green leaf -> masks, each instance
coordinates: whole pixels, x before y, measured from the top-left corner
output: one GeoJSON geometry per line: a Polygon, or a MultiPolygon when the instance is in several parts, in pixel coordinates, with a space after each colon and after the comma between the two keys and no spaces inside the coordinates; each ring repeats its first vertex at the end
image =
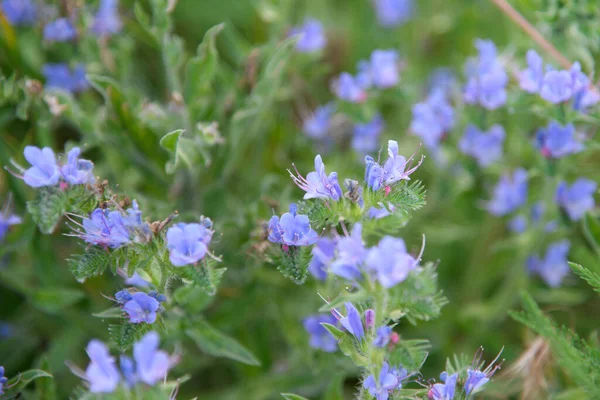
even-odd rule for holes
{"type": "Polygon", "coordinates": [[[42,289],[35,292],[31,299],[34,305],[38,308],[49,313],[60,313],[67,307],[76,303],[85,297],[85,293],[79,289],[65,288],[58,288],[54,289],[42,289]]]}
{"type": "MultiPolygon", "coordinates": [[[[36,383],[36,399],[43,400],[54,400],[58,398],[57,395],[56,381],[53,379],[45,379],[36,383]]],[[[49,363],[47,357],[43,356],[40,360],[39,365],[39,369],[45,372],[50,370],[49,363]]]]}
{"type": "Polygon", "coordinates": [[[91,314],[95,317],[102,318],[123,318],[123,311],[121,308],[117,307],[113,307],[98,313],[95,313],[91,314]]]}
{"type": "Polygon", "coordinates": [[[600,292],[600,275],[599,275],[580,265],[569,261],[569,265],[574,272],[592,286],[596,292],[600,292]]]}
{"type": "Polygon", "coordinates": [[[225,268],[217,268],[217,261],[212,259],[205,261],[196,267],[192,265],[183,267],[177,267],[171,268],[172,272],[182,278],[186,283],[190,283],[200,288],[210,296],[214,296],[216,294],[218,286],[221,280],[223,275],[227,269],[225,268]]]}
{"type": "Polygon", "coordinates": [[[185,86],[184,95],[187,103],[192,103],[206,94],[206,90],[212,83],[216,74],[219,58],[215,43],[217,35],[224,29],[224,24],[222,23],[209,29],[205,34],[203,40],[199,45],[196,52],[196,56],[190,59],[187,65],[186,70],[185,86]]]}
{"type": "Polygon", "coordinates": [[[319,324],[322,325],[336,340],[340,340],[347,336],[348,335],[333,325],[326,323],[323,322],[319,324]]]}
{"type": "Polygon", "coordinates": [[[209,294],[204,290],[194,285],[190,285],[188,286],[182,286],[177,288],[173,293],[173,300],[178,304],[185,308],[190,314],[194,314],[202,312],[207,307],[211,304],[214,299],[214,297],[209,294]]]}
{"type": "Polygon", "coordinates": [[[339,308],[347,302],[355,303],[359,303],[367,300],[371,296],[366,291],[361,289],[355,292],[350,293],[346,292],[341,294],[333,300],[325,304],[319,308],[319,312],[328,312],[334,309],[339,308]]]}
{"type": "Polygon", "coordinates": [[[67,261],[71,272],[79,283],[83,283],[85,280],[94,276],[101,275],[109,266],[114,265],[116,266],[119,256],[117,254],[118,250],[107,251],[107,250],[93,245],[92,247],[86,248],[82,254],[72,255],[67,261]]]}
{"type": "Polygon", "coordinates": [[[389,361],[391,365],[401,365],[410,372],[417,371],[419,370],[425,361],[429,353],[428,351],[431,347],[431,346],[428,340],[420,339],[415,339],[413,340],[401,340],[398,342],[389,356],[389,361]]]}
{"type": "Polygon", "coordinates": [[[27,211],[31,214],[34,221],[38,226],[41,232],[48,235],[54,231],[61,218],[66,213],[67,197],[64,192],[57,187],[44,187],[37,190],[37,199],[27,203],[27,211]]]}
{"type": "Polygon", "coordinates": [[[217,357],[225,357],[250,365],[259,366],[260,362],[253,353],[234,339],[216,329],[204,320],[200,320],[195,323],[193,328],[186,330],[186,334],[193,340],[202,351],[217,357]]]}
{"type": "Polygon", "coordinates": [[[308,273],[308,266],[312,257],[312,246],[289,246],[285,252],[281,246],[270,246],[270,255],[272,262],[276,265],[278,270],[287,278],[291,279],[295,284],[303,284],[306,280],[308,273]]]}
{"type": "Polygon", "coordinates": [[[289,393],[281,393],[281,395],[284,399],[289,400],[310,400],[306,398],[295,394],[289,393]]]}
{"type": "Polygon", "coordinates": [[[198,144],[194,140],[182,136],[184,129],[179,129],[168,133],[160,139],[159,143],[162,148],[168,151],[170,155],[170,159],[165,166],[165,170],[168,174],[172,174],[177,170],[181,163],[182,160],[188,168],[194,167],[194,160],[199,153],[198,148],[198,144]]]}
{"type": "Polygon", "coordinates": [[[15,395],[30,383],[37,379],[42,378],[54,378],[51,374],[43,370],[39,369],[32,369],[18,374],[18,375],[10,379],[5,385],[5,392],[4,397],[9,398],[15,395]]]}
{"type": "Polygon", "coordinates": [[[179,129],[168,133],[161,138],[159,142],[160,146],[164,149],[170,152],[175,153],[177,149],[177,145],[179,140],[179,138],[184,131],[183,129],[179,129]]]}
{"type": "Polygon", "coordinates": [[[144,323],[134,324],[125,321],[120,324],[109,325],[109,335],[120,353],[123,353],[132,348],[134,343],[142,338],[144,334],[153,329],[153,325],[144,323]]]}

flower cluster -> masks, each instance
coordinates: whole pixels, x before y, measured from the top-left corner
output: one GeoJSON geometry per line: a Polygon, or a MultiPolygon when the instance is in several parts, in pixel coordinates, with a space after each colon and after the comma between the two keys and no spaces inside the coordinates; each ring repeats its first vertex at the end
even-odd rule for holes
{"type": "Polygon", "coordinates": [[[172,264],[178,267],[196,263],[205,257],[208,252],[208,246],[210,243],[214,232],[212,229],[212,221],[208,218],[203,218],[200,223],[179,223],[167,230],[167,247],[169,251],[169,257],[172,264]]]}
{"type": "Polygon", "coordinates": [[[382,166],[370,156],[365,156],[365,163],[366,167],[365,174],[365,181],[370,189],[376,191],[393,184],[402,180],[410,180],[410,175],[422,164],[424,157],[421,158],[417,165],[413,167],[412,164],[415,154],[408,159],[403,156],[398,154],[398,143],[391,139],[388,143],[388,158],[382,166]]]}
{"type": "Polygon", "coordinates": [[[298,40],[296,43],[296,49],[298,52],[309,53],[321,50],[327,45],[327,39],[322,25],[318,20],[312,19],[306,19],[302,25],[294,28],[289,33],[290,36],[298,36],[298,40]]]}
{"type": "Polygon", "coordinates": [[[315,171],[308,173],[305,178],[297,171],[297,176],[288,170],[294,182],[299,187],[306,192],[304,199],[320,198],[323,199],[330,199],[337,202],[342,196],[342,191],[338,181],[337,173],[333,172],[327,175],[325,171],[325,166],[320,155],[317,155],[314,161],[315,171]]]}
{"type": "Polygon", "coordinates": [[[479,166],[486,167],[500,159],[503,153],[503,144],[505,137],[504,129],[499,125],[492,126],[487,132],[483,132],[473,125],[469,125],[466,130],[464,135],[459,143],[459,148],[463,153],[471,156],[476,159],[479,166]]]}
{"type": "Polygon", "coordinates": [[[414,4],[413,0],[374,0],[374,3],[377,19],[380,25],[384,27],[395,27],[406,23],[412,16],[414,12],[414,4]]]}
{"type": "Polygon", "coordinates": [[[130,322],[136,324],[144,322],[148,324],[152,324],[156,321],[157,313],[163,311],[161,304],[167,300],[166,296],[155,291],[151,291],[148,293],[136,291],[132,292],[126,289],[123,289],[115,294],[115,300],[121,305],[123,310],[128,316],[130,322]]]}
{"type": "Polygon", "coordinates": [[[410,128],[413,133],[420,138],[424,145],[430,149],[436,149],[445,136],[452,130],[455,124],[455,118],[454,111],[448,100],[446,91],[439,88],[439,84],[429,95],[425,101],[417,104],[412,108],[412,120],[410,128]]]}
{"type": "Polygon", "coordinates": [[[468,79],[463,94],[464,101],[468,104],[477,104],[489,110],[493,110],[498,108],[506,103],[507,95],[505,87],[508,83],[508,76],[497,56],[497,52],[495,44],[491,41],[478,39],[475,44],[479,52],[478,58],[469,60],[465,69],[466,75],[468,79]]]}
{"type": "Polygon", "coordinates": [[[318,239],[318,234],[311,228],[308,216],[297,214],[297,204],[291,204],[288,213],[284,213],[280,218],[277,216],[272,216],[268,225],[268,240],[274,243],[279,243],[285,246],[306,246],[314,244],[318,239]]]}

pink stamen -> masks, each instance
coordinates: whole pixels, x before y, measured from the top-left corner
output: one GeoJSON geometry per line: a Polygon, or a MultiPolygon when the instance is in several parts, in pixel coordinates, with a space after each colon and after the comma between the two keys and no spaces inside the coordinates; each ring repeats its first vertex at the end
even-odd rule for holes
{"type": "Polygon", "coordinates": [[[391,191],[391,187],[389,185],[385,187],[385,197],[387,197],[391,191]]]}
{"type": "Polygon", "coordinates": [[[391,332],[393,333],[390,336],[390,343],[394,345],[398,343],[399,341],[399,337],[398,333],[394,332],[391,332]]]}

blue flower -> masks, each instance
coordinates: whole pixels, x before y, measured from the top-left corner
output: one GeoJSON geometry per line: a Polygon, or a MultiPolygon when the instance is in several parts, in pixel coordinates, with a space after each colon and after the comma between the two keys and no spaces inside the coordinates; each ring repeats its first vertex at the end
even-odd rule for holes
{"type": "Polygon", "coordinates": [[[475,158],[481,167],[485,167],[497,161],[502,157],[503,149],[503,144],[505,137],[505,132],[502,126],[498,125],[493,125],[488,131],[483,132],[473,125],[468,125],[464,135],[459,143],[459,147],[462,152],[475,158]]]}
{"type": "Polygon", "coordinates": [[[312,258],[308,268],[309,273],[317,279],[323,281],[327,279],[327,267],[333,259],[336,246],[335,240],[325,237],[321,237],[316,242],[312,250],[312,258]]]}
{"type": "Polygon", "coordinates": [[[317,314],[308,317],[303,320],[303,325],[305,329],[310,335],[309,344],[312,348],[322,350],[326,352],[335,352],[337,349],[337,341],[320,323],[328,323],[335,326],[337,322],[336,318],[329,314],[317,314]]]}
{"type": "Polygon", "coordinates": [[[574,62],[569,71],[572,81],[572,90],[574,94],[584,89],[589,85],[590,81],[587,75],[581,71],[581,66],[579,62],[574,62]]]}
{"type": "Polygon", "coordinates": [[[383,167],[376,162],[371,156],[366,156],[365,159],[366,168],[365,173],[365,180],[369,188],[376,191],[380,189],[385,185],[390,185],[401,180],[410,180],[410,175],[420,166],[423,161],[423,156],[415,167],[411,168],[414,154],[408,159],[398,154],[398,142],[391,140],[388,143],[388,158],[383,167]]]}
{"type": "Polygon", "coordinates": [[[378,148],[378,140],[380,135],[384,128],[384,119],[379,115],[377,115],[369,122],[365,124],[357,124],[354,128],[354,135],[352,139],[352,148],[356,151],[362,153],[366,153],[374,151],[378,148]]]}
{"type": "Polygon", "coordinates": [[[397,85],[400,80],[398,61],[399,56],[397,52],[393,50],[376,50],[372,52],[370,60],[370,69],[372,84],[377,87],[383,89],[392,87],[397,85]]]}
{"type": "Polygon", "coordinates": [[[392,333],[392,327],[388,326],[382,326],[378,328],[376,332],[376,336],[373,342],[373,346],[381,348],[385,347],[389,342],[391,333],[392,333]]]}
{"type": "Polygon", "coordinates": [[[268,230],[269,232],[268,240],[274,243],[279,243],[290,246],[306,246],[314,244],[319,238],[317,233],[310,227],[310,222],[308,216],[297,214],[297,205],[292,203],[289,208],[290,212],[282,214],[281,218],[274,216],[270,218],[268,230]]]}
{"type": "Polygon", "coordinates": [[[24,155],[26,159],[32,166],[24,172],[23,177],[24,182],[31,187],[36,188],[46,186],[54,186],[59,182],[60,176],[60,172],[55,155],[52,149],[48,147],[41,149],[35,146],[26,146],[24,150],[24,155]]]}
{"type": "Polygon", "coordinates": [[[135,286],[140,288],[144,288],[150,286],[150,283],[141,277],[138,273],[134,271],[133,275],[130,277],[126,277],[125,279],[125,283],[126,285],[135,286]]]}
{"type": "Polygon", "coordinates": [[[545,128],[539,129],[536,134],[536,146],[545,157],[559,158],[569,154],[576,153],[583,149],[583,145],[576,139],[574,126],[570,123],[564,127],[554,120],[545,128]]]}
{"type": "Polygon", "coordinates": [[[152,236],[152,231],[149,224],[142,220],[142,212],[139,208],[138,202],[134,199],[132,202],[132,206],[125,211],[127,215],[122,218],[124,224],[133,236],[135,241],[145,243],[149,241],[152,236]]]}
{"type": "Polygon", "coordinates": [[[347,316],[343,316],[336,310],[333,311],[339,316],[339,320],[343,327],[357,339],[361,341],[365,334],[364,329],[360,315],[355,306],[351,302],[346,302],[345,305],[347,313],[347,316]]]}
{"type": "Polygon", "coordinates": [[[573,109],[577,111],[585,112],[588,108],[600,102],[600,93],[596,87],[592,89],[585,88],[576,93],[573,99],[573,109]]]}
{"type": "Polygon", "coordinates": [[[115,298],[116,302],[122,305],[126,304],[129,301],[133,299],[132,295],[126,288],[122,290],[115,293],[115,298]]]}
{"type": "Polygon", "coordinates": [[[130,242],[130,236],[128,231],[124,224],[120,212],[105,210],[98,208],[91,213],[89,218],[83,219],[82,224],[85,232],[79,235],[88,243],[105,247],[116,248],[124,246],[130,242]]]}
{"type": "Polygon", "coordinates": [[[326,174],[324,165],[321,156],[317,155],[314,161],[315,171],[311,172],[304,179],[296,169],[297,176],[288,170],[295,184],[307,193],[302,198],[307,199],[315,198],[330,199],[336,201],[342,197],[342,191],[338,182],[337,173],[333,172],[328,175],[326,174]]]}
{"type": "Polygon", "coordinates": [[[4,393],[3,388],[6,383],[7,383],[8,379],[8,378],[5,377],[5,370],[3,366],[0,366],[0,395],[4,393]]]}
{"type": "Polygon", "coordinates": [[[514,211],[527,201],[527,171],[519,167],[511,176],[507,174],[503,175],[494,189],[493,199],[487,204],[487,208],[490,213],[494,215],[501,216],[506,215],[514,211]]]}
{"type": "Polygon", "coordinates": [[[434,384],[431,388],[428,393],[428,398],[432,400],[453,400],[454,398],[458,376],[458,374],[456,373],[449,376],[444,372],[440,375],[440,379],[445,383],[440,383],[434,384]]]}
{"type": "Polygon", "coordinates": [[[564,70],[553,70],[546,72],[540,92],[540,96],[544,99],[552,103],[556,104],[567,101],[573,96],[572,78],[569,72],[564,70]]]}
{"type": "Polygon", "coordinates": [[[368,214],[369,218],[374,219],[380,219],[388,216],[393,214],[396,208],[392,203],[387,203],[387,207],[381,203],[379,203],[380,207],[380,208],[375,207],[371,207],[368,211],[368,214]]]}
{"type": "Polygon", "coordinates": [[[72,71],[68,65],[63,63],[57,64],[48,63],[43,66],[42,72],[46,79],[46,87],[59,89],[73,93],[80,92],[90,87],[86,77],[85,67],[81,64],[77,65],[72,71]]]}
{"type": "Polygon", "coordinates": [[[364,261],[366,254],[366,250],[362,238],[362,224],[356,223],[353,228],[350,236],[341,237],[338,241],[336,247],[336,256],[334,260],[331,264],[330,271],[334,274],[349,280],[355,280],[361,278],[361,272],[359,268],[364,261]]]}
{"type": "Polygon", "coordinates": [[[179,223],[168,229],[166,236],[167,238],[167,247],[169,250],[169,259],[174,266],[183,266],[196,263],[204,257],[208,251],[208,245],[211,240],[213,231],[203,225],[196,223],[179,223]]]}
{"type": "Polygon", "coordinates": [[[98,12],[95,16],[93,24],[91,29],[93,33],[100,37],[105,36],[109,36],[117,33],[121,30],[122,24],[118,12],[118,0],[101,0],[98,12]]]}
{"type": "Polygon", "coordinates": [[[138,342],[134,344],[133,353],[136,363],[136,367],[137,376],[141,382],[152,385],[164,380],[171,365],[168,354],[164,351],[158,349],[159,341],[159,335],[155,332],[149,332],[138,342]]]}
{"type": "Polygon", "coordinates": [[[515,233],[523,233],[527,228],[527,219],[526,217],[522,215],[518,215],[510,220],[508,226],[510,230],[511,231],[515,233]]]}
{"type": "Polygon", "coordinates": [[[44,39],[49,41],[64,42],[72,40],[77,36],[77,32],[71,23],[68,18],[61,18],[47,24],[44,28],[43,33],[44,39]]]}
{"type": "Polygon", "coordinates": [[[475,44],[479,51],[479,58],[475,60],[471,60],[467,65],[466,71],[468,80],[463,93],[464,101],[469,104],[478,104],[489,110],[493,110],[505,104],[507,96],[505,88],[508,82],[508,76],[502,66],[498,61],[496,55],[496,48],[493,42],[486,40],[477,39],[475,44]]]}
{"type": "Polygon", "coordinates": [[[78,147],[74,147],[68,154],[68,162],[60,168],[61,172],[64,179],[71,185],[86,184],[91,184],[95,183],[95,178],[92,171],[94,166],[92,162],[88,160],[80,159],[78,158],[82,150],[78,147]]]}
{"type": "Polygon", "coordinates": [[[550,287],[556,287],[560,286],[564,277],[568,274],[570,270],[567,259],[568,251],[569,253],[570,244],[568,240],[563,240],[552,244],[548,247],[544,259],[539,258],[537,255],[530,256],[527,261],[528,270],[539,275],[550,287]]]}
{"type": "Polygon", "coordinates": [[[426,100],[413,106],[412,111],[411,131],[422,140],[426,147],[433,149],[437,147],[445,135],[454,127],[455,121],[454,111],[451,105],[447,101],[446,96],[441,89],[436,89],[430,94],[426,100]]]}
{"type": "Polygon", "coordinates": [[[560,182],[557,188],[556,195],[556,201],[560,207],[562,207],[572,221],[576,221],[582,218],[588,210],[592,210],[595,206],[595,201],[593,195],[597,191],[597,186],[596,182],[583,178],[579,178],[570,186],[564,181],[560,182]]]}
{"type": "Polygon", "coordinates": [[[336,96],[342,100],[347,101],[353,103],[359,103],[365,101],[367,96],[365,91],[360,81],[347,72],[343,72],[335,82],[333,86],[336,96]]]}
{"type": "Polygon", "coordinates": [[[335,106],[332,102],[327,104],[316,108],[314,114],[309,118],[304,121],[303,128],[305,133],[310,137],[317,139],[321,139],[325,137],[329,130],[331,123],[331,118],[335,110],[335,106]]]}
{"type": "Polygon", "coordinates": [[[397,389],[399,381],[397,376],[390,372],[389,366],[387,362],[383,362],[378,379],[375,378],[373,374],[368,376],[363,383],[363,387],[368,390],[369,394],[379,400],[388,400],[390,391],[397,389]]]}
{"type": "Polygon", "coordinates": [[[131,299],[124,304],[123,309],[128,315],[131,323],[140,323],[144,322],[151,324],[155,322],[156,318],[156,313],[159,308],[159,301],[156,299],[143,292],[138,292],[131,294],[131,299]]]}
{"type": "Polygon", "coordinates": [[[23,26],[32,25],[35,21],[37,12],[35,3],[31,0],[2,0],[1,7],[2,12],[10,24],[16,26],[23,26]]]}
{"type": "Polygon", "coordinates": [[[402,239],[386,236],[376,246],[370,249],[366,258],[366,265],[370,273],[375,276],[382,286],[386,288],[390,288],[403,281],[408,277],[409,273],[415,269],[419,261],[407,253],[405,244],[402,239]]]}
{"type": "Polygon", "coordinates": [[[486,373],[478,370],[467,369],[467,379],[465,382],[464,386],[466,394],[469,395],[476,391],[489,381],[489,379],[486,373]]]}
{"type": "Polygon", "coordinates": [[[90,385],[90,392],[95,393],[111,393],[116,389],[120,379],[120,375],[115,363],[114,358],[110,356],[108,349],[103,343],[97,340],[92,340],[88,345],[86,350],[91,361],[85,372],[86,378],[90,385]]]}
{"type": "Polygon", "coordinates": [[[520,88],[530,93],[539,93],[543,83],[544,77],[543,60],[535,50],[529,50],[526,55],[528,67],[519,73],[520,88]]]}
{"type": "Polygon", "coordinates": [[[439,91],[443,96],[449,96],[457,83],[457,79],[453,70],[447,67],[439,67],[434,70],[430,75],[428,81],[428,89],[430,96],[439,91]]]}
{"type": "Polygon", "coordinates": [[[375,0],[374,2],[377,19],[380,25],[386,27],[394,27],[405,23],[411,18],[414,12],[414,7],[413,0],[375,0]]]}
{"type": "Polygon", "coordinates": [[[304,21],[303,25],[296,27],[292,29],[289,36],[294,36],[298,35],[298,40],[296,43],[296,50],[300,52],[316,52],[326,47],[327,41],[322,24],[316,19],[309,18],[304,21]]]}
{"type": "Polygon", "coordinates": [[[11,214],[10,208],[10,199],[0,212],[0,242],[3,240],[8,231],[11,226],[19,224],[22,222],[22,219],[16,215],[11,214]]]}
{"type": "Polygon", "coordinates": [[[136,374],[134,361],[129,357],[121,355],[120,360],[120,368],[127,386],[131,388],[136,384],[138,380],[136,374]]]}

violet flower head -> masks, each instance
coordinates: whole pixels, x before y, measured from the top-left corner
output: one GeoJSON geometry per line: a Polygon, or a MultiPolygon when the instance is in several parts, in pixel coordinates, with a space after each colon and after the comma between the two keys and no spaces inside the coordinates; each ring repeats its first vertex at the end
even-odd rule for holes
{"type": "Polygon", "coordinates": [[[514,211],[521,206],[527,201],[528,184],[527,183],[527,170],[520,168],[513,172],[512,176],[507,174],[503,175],[494,189],[493,199],[487,203],[487,208],[490,213],[497,216],[501,216],[506,215],[514,211]]]}
{"type": "Polygon", "coordinates": [[[8,379],[9,378],[5,377],[5,370],[3,366],[0,366],[0,395],[2,395],[4,393],[3,388],[6,383],[7,383],[8,379]]]}
{"type": "Polygon", "coordinates": [[[397,52],[393,50],[376,50],[372,52],[370,60],[370,71],[373,85],[381,89],[389,88],[397,85],[400,81],[399,64],[399,57],[397,52]]]}
{"type": "Polygon", "coordinates": [[[89,342],[86,350],[91,362],[85,372],[86,378],[90,385],[90,392],[95,393],[112,393],[117,387],[120,380],[120,375],[115,363],[114,358],[110,356],[108,349],[105,344],[97,340],[93,340],[89,342]]]}
{"type": "Polygon", "coordinates": [[[540,96],[544,99],[552,103],[556,104],[567,101],[574,95],[573,88],[573,82],[570,72],[563,70],[552,70],[547,72],[546,72],[540,92],[540,96]]]}
{"type": "Polygon", "coordinates": [[[352,148],[359,153],[366,153],[375,151],[378,147],[378,140],[384,128],[384,119],[379,115],[377,115],[369,122],[365,124],[357,124],[354,128],[354,134],[352,140],[352,148]]]}
{"type": "Polygon", "coordinates": [[[431,93],[426,100],[413,106],[412,111],[411,131],[422,140],[426,147],[432,149],[437,148],[440,142],[447,133],[454,127],[455,121],[455,117],[453,108],[448,102],[444,93],[440,88],[431,93]]]}
{"type": "Polygon", "coordinates": [[[363,383],[363,387],[368,390],[369,394],[379,400],[388,400],[390,391],[397,390],[399,382],[398,377],[391,372],[387,362],[383,362],[380,372],[379,377],[376,379],[372,374],[367,377],[363,383]]]}
{"type": "Polygon", "coordinates": [[[12,214],[12,204],[10,196],[0,212],[0,243],[1,243],[8,231],[11,226],[19,224],[23,221],[18,215],[12,214]]]}
{"type": "Polygon", "coordinates": [[[197,223],[179,223],[169,228],[166,235],[167,239],[167,247],[169,250],[169,256],[171,263],[175,266],[183,266],[196,263],[206,255],[208,251],[208,245],[212,238],[213,231],[201,224],[197,223]]]}
{"type": "Polygon", "coordinates": [[[564,126],[553,120],[546,128],[542,128],[537,131],[535,144],[542,154],[543,156],[551,158],[559,158],[571,154],[576,153],[584,149],[581,142],[577,140],[574,126],[571,124],[564,126]]]}
{"type": "Polygon", "coordinates": [[[82,224],[85,232],[79,235],[88,243],[104,247],[117,248],[124,246],[130,242],[130,236],[128,231],[124,224],[120,212],[105,210],[98,208],[91,213],[89,218],[83,219],[82,224]]]}
{"type": "Polygon", "coordinates": [[[320,323],[327,323],[333,325],[337,325],[337,321],[335,317],[329,314],[317,314],[308,317],[303,320],[303,326],[310,336],[309,341],[310,347],[328,352],[335,352],[337,349],[337,341],[320,323]]]}
{"type": "Polygon", "coordinates": [[[321,22],[315,19],[309,18],[304,21],[303,25],[293,28],[290,32],[289,36],[298,36],[298,40],[296,43],[296,50],[299,52],[315,52],[324,48],[328,42],[321,22]]]}
{"type": "Polygon", "coordinates": [[[365,334],[360,314],[354,305],[350,302],[346,302],[345,305],[347,313],[347,316],[343,316],[336,310],[334,310],[339,320],[343,327],[357,339],[361,341],[365,334]]]}
{"type": "Polygon", "coordinates": [[[579,62],[574,62],[571,67],[569,71],[571,78],[572,90],[574,94],[586,88],[590,84],[590,80],[586,74],[581,71],[581,66],[579,62]]]}
{"type": "Polygon", "coordinates": [[[37,11],[35,3],[33,0],[2,0],[1,7],[2,12],[10,24],[14,26],[27,26],[32,25],[36,22],[37,11]]]}
{"type": "Polygon", "coordinates": [[[315,171],[308,173],[305,179],[296,169],[297,176],[288,170],[295,184],[307,193],[302,198],[307,199],[315,198],[330,199],[337,201],[342,197],[342,191],[338,182],[337,173],[333,172],[328,175],[326,174],[324,165],[321,156],[317,155],[314,161],[315,171]]]}
{"type": "Polygon", "coordinates": [[[100,5],[97,13],[95,16],[91,29],[94,34],[100,37],[104,37],[116,34],[122,29],[122,23],[118,11],[118,0],[100,0],[100,5]]]}
{"type": "Polygon", "coordinates": [[[527,68],[519,73],[519,77],[520,87],[527,92],[532,93],[539,93],[543,84],[544,76],[543,60],[536,51],[532,49],[528,51],[526,56],[527,60],[527,68]]]}
{"type": "Polygon", "coordinates": [[[327,268],[334,256],[336,245],[335,241],[333,239],[326,237],[320,237],[316,242],[312,250],[312,258],[308,268],[309,273],[318,280],[323,281],[327,279],[327,268]]]}
{"type": "Polygon", "coordinates": [[[330,267],[330,272],[349,280],[356,280],[362,277],[360,266],[364,261],[366,254],[366,250],[362,238],[362,224],[356,223],[353,228],[350,236],[341,237],[338,241],[336,247],[336,256],[330,267]]]}
{"type": "Polygon", "coordinates": [[[330,129],[332,116],[335,111],[335,106],[332,102],[316,108],[314,114],[303,122],[303,129],[307,136],[317,139],[323,139],[330,129]]]}
{"type": "Polygon", "coordinates": [[[384,186],[393,184],[401,180],[410,180],[410,175],[423,163],[423,156],[415,167],[412,167],[413,160],[416,153],[411,156],[408,160],[405,157],[398,154],[398,142],[391,140],[388,143],[388,158],[383,167],[376,162],[371,156],[366,156],[365,159],[366,168],[365,173],[365,180],[368,187],[375,191],[380,189],[384,186]]]}
{"type": "Polygon", "coordinates": [[[547,249],[545,257],[541,259],[537,256],[531,256],[527,261],[528,270],[532,273],[538,274],[546,283],[549,286],[555,288],[560,286],[564,278],[568,275],[570,270],[567,258],[570,246],[568,239],[551,244],[547,249]]]}
{"type": "Polygon", "coordinates": [[[122,375],[126,384],[129,388],[134,387],[138,381],[138,378],[136,374],[135,365],[133,359],[127,356],[121,355],[119,360],[119,364],[122,375]]]}
{"type": "Polygon", "coordinates": [[[56,64],[48,63],[43,65],[42,72],[46,80],[46,88],[65,90],[66,92],[75,93],[86,90],[89,86],[86,76],[85,67],[81,64],[78,65],[72,70],[67,64],[61,63],[56,64]]]}
{"type": "Polygon", "coordinates": [[[127,303],[129,301],[133,299],[132,294],[132,293],[128,291],[130,290],[125,289],[118,291],[114,296],[117,303],[123,305],[127,303]]]}
{"type": "Polygon", "coordinates": [[[498,125],[494,125],[487,131],[483,132],[473,125],[468,125],[464,134],[459,143],[459,148],[463,153],[471,156],[476,159],[479,166],[486,167],[500,159],[503,153],[503,144],[505,137],[505,132],[502,126],[498,125]]]}
{"type": "Polygon", "coordinates": [[[130,322],[135,323],[140,323],[144,322],[150,324],[154,323],[156,320],[156,314],[160,304],[158,300],[143,292],[138,292],[131,294],[131,300],[127,301],[123,307],[123,310],[128,314],[130,322]]]}
{"type": "Polygon", "coordinates": [[[469,369],[467,372],[467,379],[464,386],[466,394],[468,395],[476,391],[489,381],[489,379],[485,373],[481,371],[477,370],[473,370],[469,369]]]}
{"type": "Polygon", "coordinates": [[[586,87],[575,94],[573,101],[573,109],[582,112],[586,112],[588,108],[597,104],[600,102],[600,92],[596,86],[593,90],[586,87]]]}
{"type": "Polygon", "coordinates": [[[407,252],[405,244],[403,240],[389,236],[384,236],[377,246],[370,249],[366,258],[366,265],[369,272],[376,277],[382,286],[386,288],[390,288],[401,282],[405,281],[410,273],[418,266],[418,259],[416,259],[407,252]]]}
{"type": "Polygon", "coordinates": [[[557,188],[556,195],[556,202],[567,214],[572,221],[580,220],[586,213],[595,207],[595,201],[593,196],[597,189],[597,183],[591,180],[583,178],[579,178],[570,186],[564,181],[560,182],[557,188]]]}
{"type": "Polygon", "coordinates": [[[440,376],[440,378],[443,383],[438,383],[433,385],[430,389],[428,393],[428,398],[432,400],[453,400],[455,395],[457,379],[458,379],[458,374],[456,373],[448,376],[447,372],[443,372],[440,376]]]}
{"type": "Polygon", "coordinates": [[[276,216],[271,217],[268,229],[269,231],[268,240],[274,243],[279,243],[290,246],[306,246],[314,244],[319,238],[318,234],[310,227],[310,222],[308,216],[297,214],[297,205],[292,203],[289,212],[283,214],[280,218],[276,216]]]}
{"type": "Polygon", "coordinates": [[[44,39],[48,41],[63,42],[69,41],[75,39],[77,35],[77,31],[69,20],[68,18],[60,18],[47,24],[44,28],[43,33],[44,39]]]}
{"type": "Polygon", "coordinates": [[[500,62],[497,60],[496,47],[492,41],[478,39],[475,44],[479,51],[479,58],[472,60],[467,64],[466,72],[468,80],[463,92],[464,101],[469,104],[478,104],[489,110],[493,110],[498,108],[506,103],[507,96],[505,88],[508,82],[508,76],[500,62]]]}
{"type": "Polygon", "coordinates": [[[35,146],[25,146],[24,153],[25,159],[33,166],[23,172],[23,181],[29,186],[35,188],[46,186],[53,186],[59,183],[60,176],[60,172],[55,155],[52,149],[48,147],[41,149],[35,146]]]}
{"type": "Polygon", "coordinates": [[[368,217],[371,219],[381,219],[393,214],[396,208],[392,203],[388,203],[387,206],[381,203],[377,203],[381,206],[379,208],[372,206],[368,211],[368,217]]]}
{"type": "Polygon", "coordinates": [[[333,86],[334,92],[339,99],[349,102],[354,103],[360,103],[366,101],[367,95],[364,89],[360,83],[358,79],[357,79],[347,72],[343,72],[335,82],[333,86]]]}
{"type": "Polygon", "coordinates": [[[136,365],[137,376],[139,380],[149,385],[153,385],[160,381],[164,380],[171,365],[170,357],[167,352],[158,349],[160,339],[158,334],[152,331],[148,333],[138,342],[134,344],[133,352],[136,365]]]}
{"type": "Polygon", "coordinates": [[[388,326],[382,326],[378,328],[376,332],[376,336],[373,342],[373,346],[380,348],[384,347],[388,344],[390,340],[390,336],[392,332],[392,327],[388,326]]]}
{"type": "Polygon", "coordinates": [[[374,3],[377,19],[380,25],[387,28],[399,26],[410,20],[414,12],[414,4],[413,0],[374,0],[374,3]]]}
{"type": "Polygon", "coordinates": [[[61,173],[66,182],[72,185],[87,184],[94,184],[96,180],[93,174],[93,169],[94,165],[91,161],[79,158],[81,151],[80,147],[75,147],[69,151],[67,163],[61,167],[61,173]]]}
{"type": "Polygon", "coordinates": [[[135,286],[141,288],[145,288],[150,286],[150,283],[141,277],[135,270],[131,277],[126,277],[125,279],[125,283],[126,285],[135,286]]]}

